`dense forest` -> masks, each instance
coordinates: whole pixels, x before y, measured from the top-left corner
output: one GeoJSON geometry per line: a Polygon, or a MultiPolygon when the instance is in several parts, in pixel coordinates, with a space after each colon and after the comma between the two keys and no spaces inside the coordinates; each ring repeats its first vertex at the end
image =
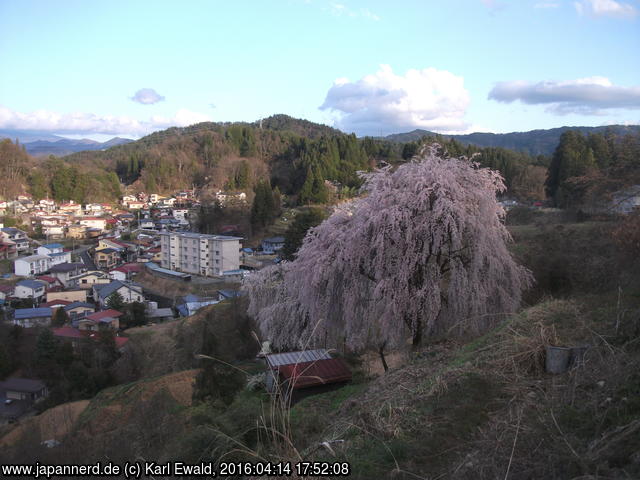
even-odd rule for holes
{"type": "MultiPolygon", "coordinates": [[[[586,135],[577,130],[564,130],[553,156],[529,154],[494,146],[482,147],[440,135],[393,137],[385,139],[348,135],[330,127],[282,115],[276,115],[253,123],[203,123],[183,128],[172,128],[149,135],[137,141],[100,151],[84,151],[60,158],[37,159],[30,157],[20,145],[4,140],[0,145],[0,173],[11,181],[4,184],[0,195],[7,198],[26,191],[36,199],[48,197],[60,201],[86,202],[90,200],[116,202],[125,186],[134,191],[169,193],[188,188],[197,188],[205,200],[216,190],[243,190],[252,196],[267,185],[272,189],[268,195],[285,196],[291,205],[328,204],[355,195],[361,185],[360,172],[388,164],[397,165],[411,159],[425,143],[439,142],[450,156],[471,156],[482,166],[498,170],[504,177],[508,196],[525,202],[542,201],[548,196],[558,207],[575,206],[592,197],[609,193],[631,179],[624,171],[640,157],[640,133],[627,129],[621,133],[614,127],[586,135]]],[[[272,214],[260,215],[260,223],[272,214]]]]}

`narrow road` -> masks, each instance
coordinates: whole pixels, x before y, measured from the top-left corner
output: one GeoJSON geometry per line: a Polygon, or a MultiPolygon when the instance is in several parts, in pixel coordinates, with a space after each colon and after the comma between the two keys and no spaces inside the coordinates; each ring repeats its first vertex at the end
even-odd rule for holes
{"type": "Polygon", "coordinates": [[[90,270],[97,270],[97,268],[91,257],[88,252],[88,250],[83,250],[80,254],[82,261],[87,267],[90,270]]]}

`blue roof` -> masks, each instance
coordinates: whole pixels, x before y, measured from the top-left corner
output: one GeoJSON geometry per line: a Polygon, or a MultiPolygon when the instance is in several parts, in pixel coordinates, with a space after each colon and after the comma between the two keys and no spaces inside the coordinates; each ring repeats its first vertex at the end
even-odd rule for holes
{"type": "Polygon", "coordinates": [[[64,246],[62,244],[58,243],[52,243],[48,244],[45,244],[41,246],[50,249],[64,248],[64,246]]]}
{"type": "Polygon", "coordinates": [[[253,249],[251,248],[242,248],[242,251],[248,253],[253,253],[253,249]]]}
{"type": "Polygon", "coordinates": [[[83,302],[78,301],[70,303],[70,304],[63,307],[65,311],[68,311],[74,309],[74,308],[83,307],[95,310],[95,307],[91,304],[84,302],[83,302]]]}
{"type": "Polygon", "coordinates": [[[55,273],[57,272],[64,273],[70,272],[75,270],[79,271],[80,270],[86,271],[87,267],[82,263],[70,263],[66,262],[64,263],[58,264],[51,267],[50,272],[55,273]]]}
{"type": "Polygon", "coordinates": [[[263,243],[284,243],[285,239],[281,236],[276,236],[278,237],[272,237],[263,239],[263,243]]]}
{"type": "Polygon", "coordinates": [[[17,319],[40,318],[41,317],[51,317],[52,313],[52,309],[48,307],[43,307],[39,308],[32,308],[16,309],[14,312],[14,318],[17,319]]]}
{"type": "Polygon", "coordinates": [[[41,288],[45,286],[45,283],[39,281],[27,279],[21,281],[16,284],[18,286],[23,286],[29,288],[36,289],[41,288]]]}

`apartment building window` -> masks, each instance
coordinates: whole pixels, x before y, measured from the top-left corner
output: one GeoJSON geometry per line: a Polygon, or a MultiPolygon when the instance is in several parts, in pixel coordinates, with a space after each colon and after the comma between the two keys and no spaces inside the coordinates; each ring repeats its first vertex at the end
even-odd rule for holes
{"type": "Polygon", "coordinates": [[[215,255],[219,255],[220,253],[217,249],[215,252],[215,255]]]}
{"type": "Polygon", "coordinates": [[[219,264],[219,260],[217,258],[215,261],[216,264],[219,264]]]}

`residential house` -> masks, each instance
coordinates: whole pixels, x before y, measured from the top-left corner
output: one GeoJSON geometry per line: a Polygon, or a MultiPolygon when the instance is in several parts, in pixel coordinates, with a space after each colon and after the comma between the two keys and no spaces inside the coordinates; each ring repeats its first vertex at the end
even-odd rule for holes
{"type": "Polygon", "coordinates": [[[21,299],[33,299],[37,303],[44,297],[46,289],[46,283],[36,280],[27,279],[18,282],[15,286],[14,293],[14,297],[21,299]]]}
{"type": "Polygon", "coordinates": [[[56,204],[54,200],[46,199],[41,199],[38,204],[40,209],[44,210],[48,212],[52,212],[55,208],[56,204]]]}
{"type": "Polygon", "coordinates": [[[13,313],[13,323],[24,328],[32,328],[38,326],[50,326],[53,310],[48,307],[41,307],[39,308],[29,308],[15,309],[13,313]]]}
{"type": "Polygon", "coordinates": [[[59,211],[62,212],[75,215],[81,215],[82,213],[82,205],[72,201],[70,202],[61,204],[58,208],[59,211]]]}
{"type": "Polygon", "coordinates": [[[152,261],[157,263],[160,264],[162,260],[162,252],[161,247],[157,246],[159,247],[154,247],[147,250],[147,252],[150,256],[148,260],[148,261],[152,261]]]}
{"type": "Polygon", "coordinates": [[[110,283],[111,279],[107,273],[100,271],[89,271],[78,276],[70,277],[68,283],[70,287],[74,288],[87,289],[91,289],[94,284],[103,284],[110,283]]]}
{"type": "Polygon", "coordinates": [[[173,232],[161,232],[162,267],[172,270],[205,276],[221,276],[224,271],[239,269],[239,242],[242,238],[219,235],[209,235],[193,233],[173,232]]]}
{"type": "Polygon", "coordinates": [[[87,289],[78,289],[76,290],[68,290],[57,292],[46,292],[46,299],[47,303],[58,300],[65,300],[71,302],[87,302],[87,289]]]}
{"type": "Polygon", "coordinates": [[[121,200],[121,203],[125,206],[129,205],[129,203],[138,201],[137,200],[137,198],[133,195],[124,195],[121,200]]]}
{"type": "Polygon", "coordinates": [[[262,242],[262,249],[265,254],[273,254],[283,248],[285,240],[284,237],[279,236],[275,237],[265,238],[262,242]]]}
{"type": "Polygon", "coordinates": [[[65,230],[64,225],[51,225],[49,226],[43,226],[43,235],[45,235],[47,239],[63,239],[65,236],[65,230]]]}
{"type": "Polygon", "coordinates": [[[172,308],[158,308],[157,302],[148,302],[146,312],[147,317],[150,321],[155,322],[160,322],[170,320],[172,320],[175,316],[172,308]]]}
{"type": "Polygon", "coordinates": [[[126,257],[130,257],[137,252],[137,245],[134,243],[125,242],[115,238],[111,237],[106,237],[101,239],[100,239],[96,250],[101,250],[105,248],[112,248],[116,250],[122,254],[126,257]]]}
{"type": "Polygon", "coordinates": [[[101,231],[105,230],[107,223],[107,217],[99,217],[91,216],[89,217],[83,217],[79,219],[79,224],[84,226],[88,228],[100,229],[101,231]]]}
{"type": "Polygon", "coordinates": [[[17,250],[15,244],[6,242],[0,241],[0,259],[14,259],[18,256],[17,250]]]}
{"type": "MultiPolygon", "coordinates": [[[[65,327],[56,328],[52,330],[54,336],[62,341],[69,342],[72,346],[75,351],[82,343],[92,341],[98,341],[100,337],[99,334],[92,330],[81,330],[68,326],[63,326],[65,327]]],[[[114,338],[116,347],[119,351],[123,351],[124,347],[128,341],[129,338],[117,336],[114,338]]]]}
{"type": "Polygon", "coordinates": [[[7,243],[14,244],[18,254],[25,253],[29,251],[29,239],[25,232],[16,228],[12,227],[5,227],[0,229],[0,236],[3,242],[7,243]]]}
{"type": "Polygon", "coordinates": [[[65,252],[62,244],[56,243],[52,243],[43,245],[37,248],[37,253],[40,255],[45,255],[51,257],[51,266],[56,265],[64,263],[71,263],[71,252],[65,252]]]}
{"type": "Polygon", "coordinates": [[[43,255],[32,255],[27,257],[17,258],[14,262],[14,271],[17,276],[33,276],[42,274],[50,270],[52,264],[52,260],[49,256],[43,255]]]}
{"type": "Polygon", "coordinates": [[[93,215],[102,213],[103,209],[103,208],[102,204],[94,203],[90,204],[85,204],[84,209],[85,213],[89,215],[93,215]]]}
{"type": "Polygon", "coordinates": [[[91,304],[84,302],[80,302],[76,301],[62,307],[72,321],[77,319],[86,317],[91,314],[95,313],[95,306],[91,304]]]}
{"type": "Polygon", "coordinates": [[[153,219],[149,218],[144,218],[146,219],[141,219],[140,222],[139,227],[143,229],[154,229],[155,227],[155,223],[153,219]]]}
{"type": "Polygon", "coordinates": [[[141,272],[143,267],[137,263],[128,263],[109,271],[109,277],[114,280],[118,280],[123,281],[130,280],[134,276],[141,272]]]}
{"type": "Polygon", "coordinates": [[[94,260],[95,264],[100,268],[110,269],[114,267],[118,264],[121,259],[120,251],[113,248],[103,248],[103,249],[95,251],[94,260]]]}
{"type": "Polygon", "coordinates": [[[88,270],[86,266],[82,263],[61,263],[63,264],[53,265],[49,270],[50,275],[59,279],[65,287],[69,287],[69,279],[84,273],[88,270]]]}
{"type": "Polygon", "coordinates": [[[49,244],[44,244],[37,248],[37,254],[42,255],[49,255],[55,253],[62,253],[64,250],[64,246],[59,243],[51,243],[49,244]]]}
{"type": "Polygon", "coordinates": [[[122,312],[112,309],[105,310],[89,314],[78,321],[78,328],[81,330],[88,330],[97,331],[101,328],[108,327],[116,331],[120,328],[119,319],[123,314],[122,312]]]}
{"type": "Polygon", "coordinates": [[[46,290],[47,292],[52,291],[61,291],[64,287],[60,281],[60,280],[55,277],[50,276],[46,275],[36,276],[36,280],[40,281],[45,283],[46,290]]]}
{"type": "Polygon", "coordinates": [[[144,302],[145,298],[141,286],[133,283],[129,283],[116,280],[108,284],[93,286],[93,298],[102,308],[106,307],[109,297],[117,292],[120,294],[125,303],[140,302],[144,302]]]}
{"type": "Polygon", "coordinates": [[[68,238],[77,239],[82,239],[86,238],[87,234],[87,227],[84,225],[78,224],[75,224],[67,226],[67,234],[66,234],[68,238]]]}
{"type": "Polygon", "coordinates": [[[53,312],[54,311],[58,308],[62,308],[74,302],[72,302],[67,300],[59,299],[54,299],[45,302],[41,304],[40,303],[40,307],[47,307],[52,308],[53,312]]]}
{"type": "Polygon", "coordinates": [[[29,410],[34,404],[47,396],[48,392],[46,385],[42,381],[37,380],[13,377],[0,382],[0,417],[9,421],[14,421],[29,410]]]}
{"type": "Polygon", "coordinates": [[[137,201],[133,201],[128,203],[127,207],[131,210],[140,210],[146,208],[147,206],[145,202],[137,201]]]}
{"type": "Polygon", "coordinates": [[[231,203],[242,203],[246,202],[246,193],[238,191],[232,192],[225,192],[218,190],[215,195],[216,199],[223,205],[231,203]]]}

